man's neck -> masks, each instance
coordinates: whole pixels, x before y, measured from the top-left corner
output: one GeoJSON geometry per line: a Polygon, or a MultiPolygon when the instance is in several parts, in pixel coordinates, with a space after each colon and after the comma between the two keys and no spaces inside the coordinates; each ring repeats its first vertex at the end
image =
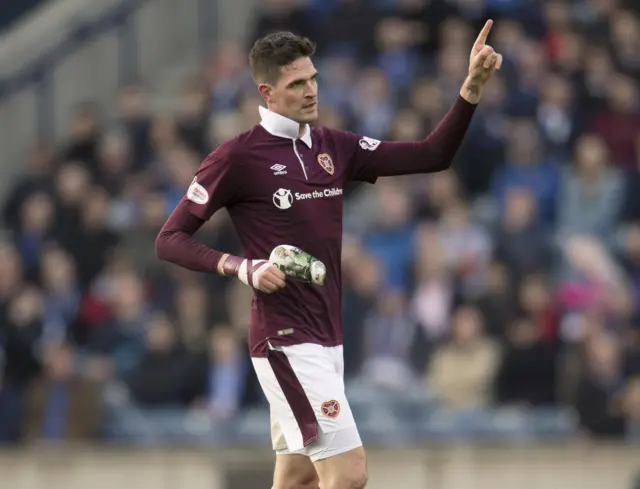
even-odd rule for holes
{"type": "Polygon", "coordinates": [[[276,110],[271,107],[267,106],[268,110],[278,115],[296,123],[299,125],[298,137],[302,137],[305,133],[307,124],[303,122],[301,122],[291,117],[276,110]]]}
{"type": "Polygon", "coordinates": [[[304,123],[300,123],[274,110],[260,107],[261,124],[267,131],[276,136],[292,139],[301,139],[310,148],[312,144],[308,124],[304,123]]]}

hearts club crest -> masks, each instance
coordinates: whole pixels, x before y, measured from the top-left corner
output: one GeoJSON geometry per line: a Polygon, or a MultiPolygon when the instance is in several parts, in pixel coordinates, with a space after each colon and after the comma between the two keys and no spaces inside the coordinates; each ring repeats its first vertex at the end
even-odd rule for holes
{"type": "Polygon", "coordinates": [[[333,175],[334,174],[335,168],[331,157],[326,153],[323,153],[318,155],[317,160],[320,165],[325,171],[331,175],[333,175]]]}

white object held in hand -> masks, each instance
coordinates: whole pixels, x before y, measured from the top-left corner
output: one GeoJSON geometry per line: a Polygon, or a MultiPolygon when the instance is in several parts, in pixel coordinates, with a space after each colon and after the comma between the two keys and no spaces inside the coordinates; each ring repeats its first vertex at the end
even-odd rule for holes
{"type": "Polygon", "coordinates": [[[278,268],[288,277],[294,280],[317,285],[323,285],[326,278],[326,266],[319,260],[295,246],[287,245],[280,245],[273,250],[269,258],[269,262],[278,268]]]}

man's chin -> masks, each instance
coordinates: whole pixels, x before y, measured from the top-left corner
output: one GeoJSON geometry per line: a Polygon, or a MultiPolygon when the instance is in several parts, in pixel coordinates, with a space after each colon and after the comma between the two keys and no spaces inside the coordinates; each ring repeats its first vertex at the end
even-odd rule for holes
{"type": "Polygon", "coordinates": [[[315,110],[301,113],[298,120],[299,123],[309,124],[314,122],[317,121],[318,117],[318,112],[316,108],[315,110]]]}

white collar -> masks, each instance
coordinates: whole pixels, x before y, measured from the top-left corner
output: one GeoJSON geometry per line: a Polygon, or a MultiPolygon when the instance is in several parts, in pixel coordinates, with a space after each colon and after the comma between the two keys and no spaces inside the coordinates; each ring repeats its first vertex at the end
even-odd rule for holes
{"type": "Polygon", "coordinates": [[[259,106],[259,111],[261,118],[261,126],[270,133],[275,136],[294,140],[301,139],[310,149],[312,146],[311,132],[308,124],[305,125],[305,130],[304,134],[300,139],[299,135],[300,129],[300,124],[290,119],[261,106],[259,106]]]}

